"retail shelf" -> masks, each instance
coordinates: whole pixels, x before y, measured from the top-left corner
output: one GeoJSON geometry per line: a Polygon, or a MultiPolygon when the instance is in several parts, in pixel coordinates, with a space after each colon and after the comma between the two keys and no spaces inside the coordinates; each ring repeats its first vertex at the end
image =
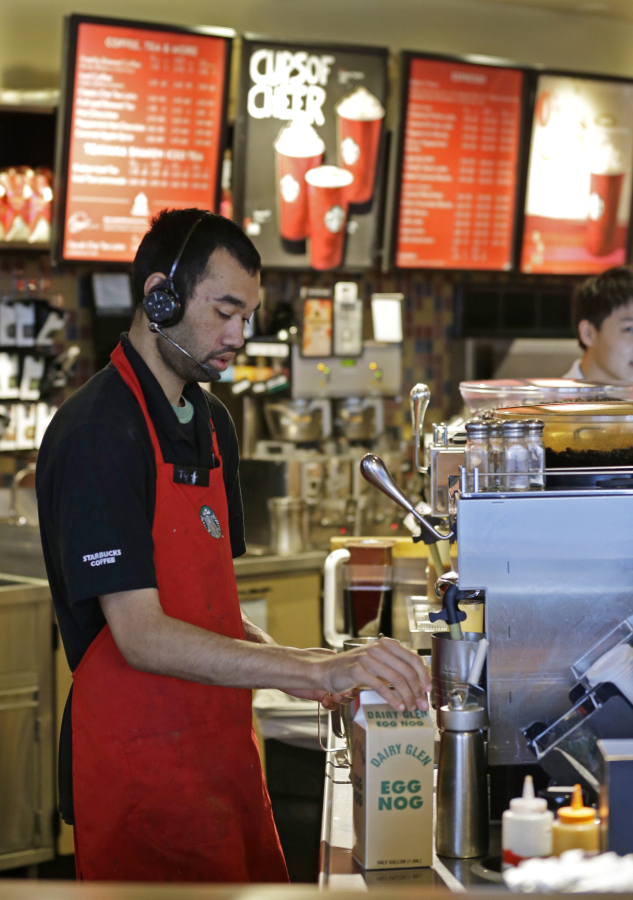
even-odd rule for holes
{"type": "Polygon", "coordinates": [[[24,241],[0,241],[0,251],[5,252],[25,252],[46,253],[50,253],[51,245],[49,242],[38,242],[32,243],[24,241]]]}

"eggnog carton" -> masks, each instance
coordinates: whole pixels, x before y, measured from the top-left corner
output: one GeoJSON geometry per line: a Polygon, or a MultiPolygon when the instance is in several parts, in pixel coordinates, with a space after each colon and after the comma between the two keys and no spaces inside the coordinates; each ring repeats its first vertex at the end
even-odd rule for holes
{"type": "Polygon", "coordinates": [[[360,696],[360,703],[353,724],[353,762],[352,766],[354,838],[353,855],[365,869],[389,869],[431,866],[433,846],[433,804],[434,730],[428,712],[394,711],[375,691],[363,691],[360,696]]]}

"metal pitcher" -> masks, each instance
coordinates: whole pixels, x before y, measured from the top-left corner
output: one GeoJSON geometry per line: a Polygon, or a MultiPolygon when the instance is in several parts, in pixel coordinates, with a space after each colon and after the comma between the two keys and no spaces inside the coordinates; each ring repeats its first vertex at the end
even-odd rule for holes
{"type": "MultiPolygon", "coordinates": [[[[340,738],[345,740],[346,746],[345,751],[348,763],[351,767],[352,762],[353,742],[353,719],[358,707],[357,702],[353,701],[347,704],[340,704],[337,709],[331,712],[331,719],[332,729],[335,735],[340,738]]],[[[359,647],[365,646],[379,639],[378,637],[359,637],[349,639],[344,641],[341,653],[359,647]]]]}
{"type": "Polygon", "coordinates": [[[438,709],[447,704],[449,692],[453,689],[466,685],[468,677],[477,648],[477,642],[487,635],[476,632],[463,632],[461,641],[451,640],[449,632],[431,634],[432,661],[431,666],[432,683],[431,702],[433,708],[438,709]]]}

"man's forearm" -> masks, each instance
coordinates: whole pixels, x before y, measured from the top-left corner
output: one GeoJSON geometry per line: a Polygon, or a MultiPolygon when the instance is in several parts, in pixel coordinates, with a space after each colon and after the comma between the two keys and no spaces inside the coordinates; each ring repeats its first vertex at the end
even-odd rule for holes
{"type": "Polygon", "coordinates": [[[306,692],[328,692],[337,701],[343,700],[346,693],[361,686],[368,686],[377,691],[392,707],[400,709],[429,708],[424,694],[430,687],[429,677],[419,657],[396,642],[386,638],[339,655],[316,649],[300,649],[278,646],[251,622],[248,628],[250,640],[234,639],[165,615],[155,587],[101,596],[100,602],[117,647],[129,665],[139,670],[154,674],[174,677],[205,684],[252,689],[267,687],[276,688],[306,696],[306,692]]]}
{"type": "Polygon", "coordinates": [[[314,689],[322,686],[323,674],[317,654],[310,651],[278,647],[273,640],[254,624],[250,622],[248,639],[243,641],[227,637],[165,615],[158,601],[158,592],[149,588],[147,592],[131,592],[137,601],[141,593],[147,594],[145,603],[131,602],[126,604],[126,593],[100,598],[116,643],[129,664],[140,670],[208,684],[248,688],[264,687],[314,689]]]}
{"type": "Polygon", "coordinates": [[[273,638],[257,625],[241,610],[241,615],[245,633],[245,639],[250,642],[263,644],[276,645],[277,643],[273,638]]]}

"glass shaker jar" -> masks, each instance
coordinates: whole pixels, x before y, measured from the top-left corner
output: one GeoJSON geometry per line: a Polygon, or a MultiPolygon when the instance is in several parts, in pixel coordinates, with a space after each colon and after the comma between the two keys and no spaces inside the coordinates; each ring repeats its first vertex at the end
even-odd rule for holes
{"type": "Polygon", "coordinates": [[[465,428],[467,435],[467,441],[464,453],[465,466],[467,474],[466,478],[467,490],[469,492],[488,490],[489,454],[489,423],[475,419],[466,423],[465,428]],[[475,481],[475,468],[479,473],[477,485],[475,481]]]}
{"type": "Polygon", "coordinates": [[[502,487],[500,474],[503,470],[503,444],[501,423],[497,421],[490,422],[489,443],[489,470],[490,476],[488,490],[495,491],[499,491],[502,487]]]}
{"type": "Polygon", "coordinates": [[[545,488],[545,451],[543,438],[544,426],[544,421],[537,419],[527,420],[527,440],[529,475],[529,480],[530,488],[542,490],[545,488]]]}
{"type": "Polygon", "coordinates": [[[506,421],[502,423],[503,452],[502,457],[503,468],[502,483],[502,489],[509,491],[521,491],[529,489],[529,461],[527,443],[527,425],[525,420],[519,421],[506,421]]]}

